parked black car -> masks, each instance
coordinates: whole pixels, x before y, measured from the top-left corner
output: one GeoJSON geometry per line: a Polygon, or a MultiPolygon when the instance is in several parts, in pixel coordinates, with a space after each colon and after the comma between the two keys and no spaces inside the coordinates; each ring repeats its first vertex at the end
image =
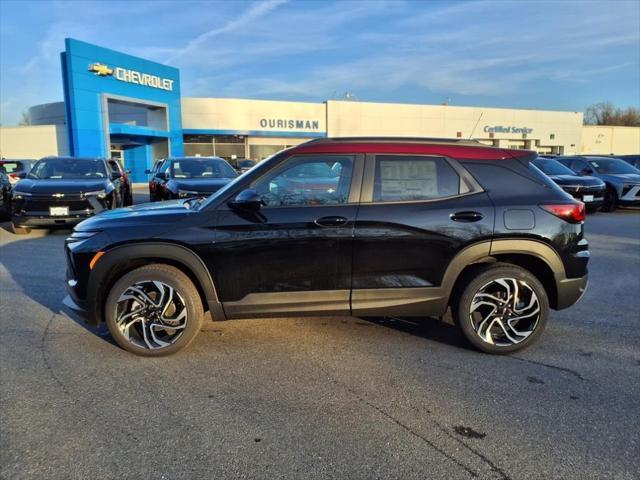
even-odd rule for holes
{"type": "Polygon", "coordinates": [[[216,157],[183,157],[181,158],[168,158],[162,164],[151,180],[154,184],[154,188],[150,188],[150,195],[151,201],[157,201],[193,197],[205,197],[215,192],[238,176],[236,172],[224,159],[216,157]]]}
{"type": "Polygon", "coordinates": [[[149,190],[150,200],[154,201],[158,200],[158,196],[157,191],[158,191],[158,187],[161,181],[160,178],[156,177],[156,174],[160,172],[164,163],[167,159],[157,159],[154,163],[151,169],[145,170],[145,174],[149,175],[149,190]]]}
{"type": "Polygon", "coordinates": [[[254,167],[257,163],[256,161],[249,159],[239,159],[235,162],[236,164],[235,169],[241,174],[249,170],[254,167]]]}
{"type": "Polygon", "coordinates": [[[12,185],[17,183],[21,179],[25,178],[37,160],[29,159],[3,159],[0,162],[0,168],[2,168],[7,175],[9,180],[12,185]]]}
{"type": "Polygon", "coordinates": [[[548,176],[566,192],[576,199],[585,203],[585,205],[588,211],[595,211],[602,206],[604,199],[606,187],[603,181],[594,177],[577,175],[570,169],[554,159],[539,157],[532,163],[548,176]]]}
{"type": "Polygon", "coordinates": [[[11,219],[14,232],[18,234],[29,232],[32,227],[49,227],[73,225],[88,217],[105,210],[123,206],[122,176],[120,172],[114,171],[107,160],[94,158],[56,157],[45,157],[37,162],[27,176],[15,185],[12,192],[12,210],[11,219]]]}
{"type": "Polygon", "coordinates": [[[133,204],[133,186],[131,180],[129,176],[131,172],[125,169],[118,160],[114,159],[109,159],[107,162],[113,173],[120,173],[121,177],[122,186],[122,206],[129,206],[133,204]]]}
{"type": "Polygon", "coordinates": [[[68,303],[95,325],[105,321],[115,341],[127,350],[145,356],[170,354],[188,345],[200,329],[204,310],[209,310],[214,320],[262,316],[306,315],[403,316],[442,316],[450,306],[455,320],[469,342],[484,352],[507,353],[528,346],[540,336],[551,309],[564,309],[579,300],[587,286],[588,243],[583,232],[584,204],[572,199],[531,163],[537,156],[532,152],[487,147],[475,142],[444,140],[354,139],[318,139],[286,150],[265,161],[206,199],[191,198],[107,212],[79,224],[66,242],[68,303]],[[304,182],[280,182],[302,166],[321,175],[320,181],[308,176],[304,182]],[[326,167],[337,173],[336,182],[326,183],[326,167]]]}
{"type": "Polygon", "coordinates": [[[559,157],[557,160],[579,175],[597,177],[604,181],[606,185],[605,196],[601,210],[609,212],[615,210],[617,206],[633,206],[640,205],[640,171],[624,161],[614,157],[577,156],[559,157]]]}
{"type": "Polygon", "coordinates": [[[11,195],[11,191],[12,187],[7,174],[3,171],[0,165],[0,218],[3,220],[10,216],[11,195]]]}

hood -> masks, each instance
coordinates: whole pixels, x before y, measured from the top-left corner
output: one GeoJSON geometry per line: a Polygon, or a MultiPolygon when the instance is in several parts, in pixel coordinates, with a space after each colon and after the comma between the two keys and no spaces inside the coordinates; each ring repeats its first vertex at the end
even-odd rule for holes
{"type": "Polygon", "coordinates": [[[179,190],[188,190],[206,193],[211,193],[215,192],[233,180],[232,178],[214,178],[206,179],[208,178],[186,179],[177,179],[173,178],[168,183],[169,188],[176,193],[179,190]]]}
{"type": "Polygon", "coordinates": [[[626,174],[598,174],[598,177],[605,181],[612,183],[625,183],[640,184],[640,174],[632,173],[628,173],[626,174]]]}
{"type": "Polygon", "coordinates": [[[141,225],[148,224],[153,227],[159,227],[165,230],[168,225],[175,228],[175,223],[183,219],[196,212],[188,208],[184,200],[172,200],[170,201],[140,204],[134,206],[104,211],[83,221],[76,226],[75,230],[79,231],[98,230],[106,229],[112,226],[116,226],[119,228],[129,226],[139,228],[141,225]]]}
{"type": "Polygon", "coordinates": [[[604,186],[604,182],[597,178],[589,176],[567,175],[550,175],[550,178],[556,183],[561,186],[568,185],[593,186],[604,186]]]}
{"type": "Polygon", "coordinates": [[[36,194],[75,193],[88,192],[107,189],[111,182],[107,179],[65,179],[53,180],[21,179],[13,188],[19,191],[36,194]]]}

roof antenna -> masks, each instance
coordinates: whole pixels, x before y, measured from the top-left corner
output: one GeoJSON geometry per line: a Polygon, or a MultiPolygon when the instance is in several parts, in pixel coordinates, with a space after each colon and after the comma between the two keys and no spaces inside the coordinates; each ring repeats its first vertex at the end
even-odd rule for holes
{"type": "Polygon", "coordinates": [[[482,117],[484,112],[481,112],[479,117],[476,123],[473,128],[469,137],[469,140],[471,140],[473,139],[473,135],[477,126],[479,123],[482,117]]]}

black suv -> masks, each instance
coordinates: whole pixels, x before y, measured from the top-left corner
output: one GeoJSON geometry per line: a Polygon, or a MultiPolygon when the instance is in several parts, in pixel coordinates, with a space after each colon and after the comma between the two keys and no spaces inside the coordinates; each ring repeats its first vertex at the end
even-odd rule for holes
{"type": "Polygon", "coordinates": [[[78,223],[82,220],[106,209],[111,209],[124,206],[128,200],[125,196],[126,183],[123,183],[123,172],[115,160],[96,158],[64,157],[45,157],[37,162],[28,174],[13,187],[11,219],[14,233],[19,234],[27,233],[33,228],[67,227],[78,223]]]}
{"type": "Polygon", "coordinates": [[[563,309],[577,302],[587,287],[588,244],[583,235],[584,204],[571,198],[531,163],[536,153],[492,148],[471,141],[349,138],[314,140],[279,153],[205,199],[183,199],[103,213],[78,225],[66,243],[68,306],[79,310],[94,326],[105,320],[114,339],[124,348],[139,355],[154,356],[173,353],[188,345],[199,331],[205,309],[216,320],[264,316],[305,315],[404,316],[443,316],[448,308],[468,341],[484,352],[507,353],[525,347],[539,338],[551,309],[563,309]]]}
{"type": "Polygon", "coordinates": [[[158,201],[203,196],[209,196],[238,176],[237,172],[224,159],[217,157],[178,157],[165,159],[157,168],[150,181],[150,201],[158,201]]]}

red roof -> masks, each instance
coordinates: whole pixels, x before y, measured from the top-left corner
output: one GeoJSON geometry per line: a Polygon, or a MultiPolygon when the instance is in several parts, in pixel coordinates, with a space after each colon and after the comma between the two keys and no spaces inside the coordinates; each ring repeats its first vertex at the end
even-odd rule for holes
{"type": "Polygon", "coordinates": [[[396,141],[386,141],[382,142],[370,141],[312,141],[293,148],[291,152],[300,153],[356,153],[401,154],[414,154],[441,155],[458,159],[495,160],[501,160],[525,157],[534,153],[527,150],[519,150],[505,149],[466,143],[457,144],[453,143],[404,142],[400,139],[396,141]]]}

